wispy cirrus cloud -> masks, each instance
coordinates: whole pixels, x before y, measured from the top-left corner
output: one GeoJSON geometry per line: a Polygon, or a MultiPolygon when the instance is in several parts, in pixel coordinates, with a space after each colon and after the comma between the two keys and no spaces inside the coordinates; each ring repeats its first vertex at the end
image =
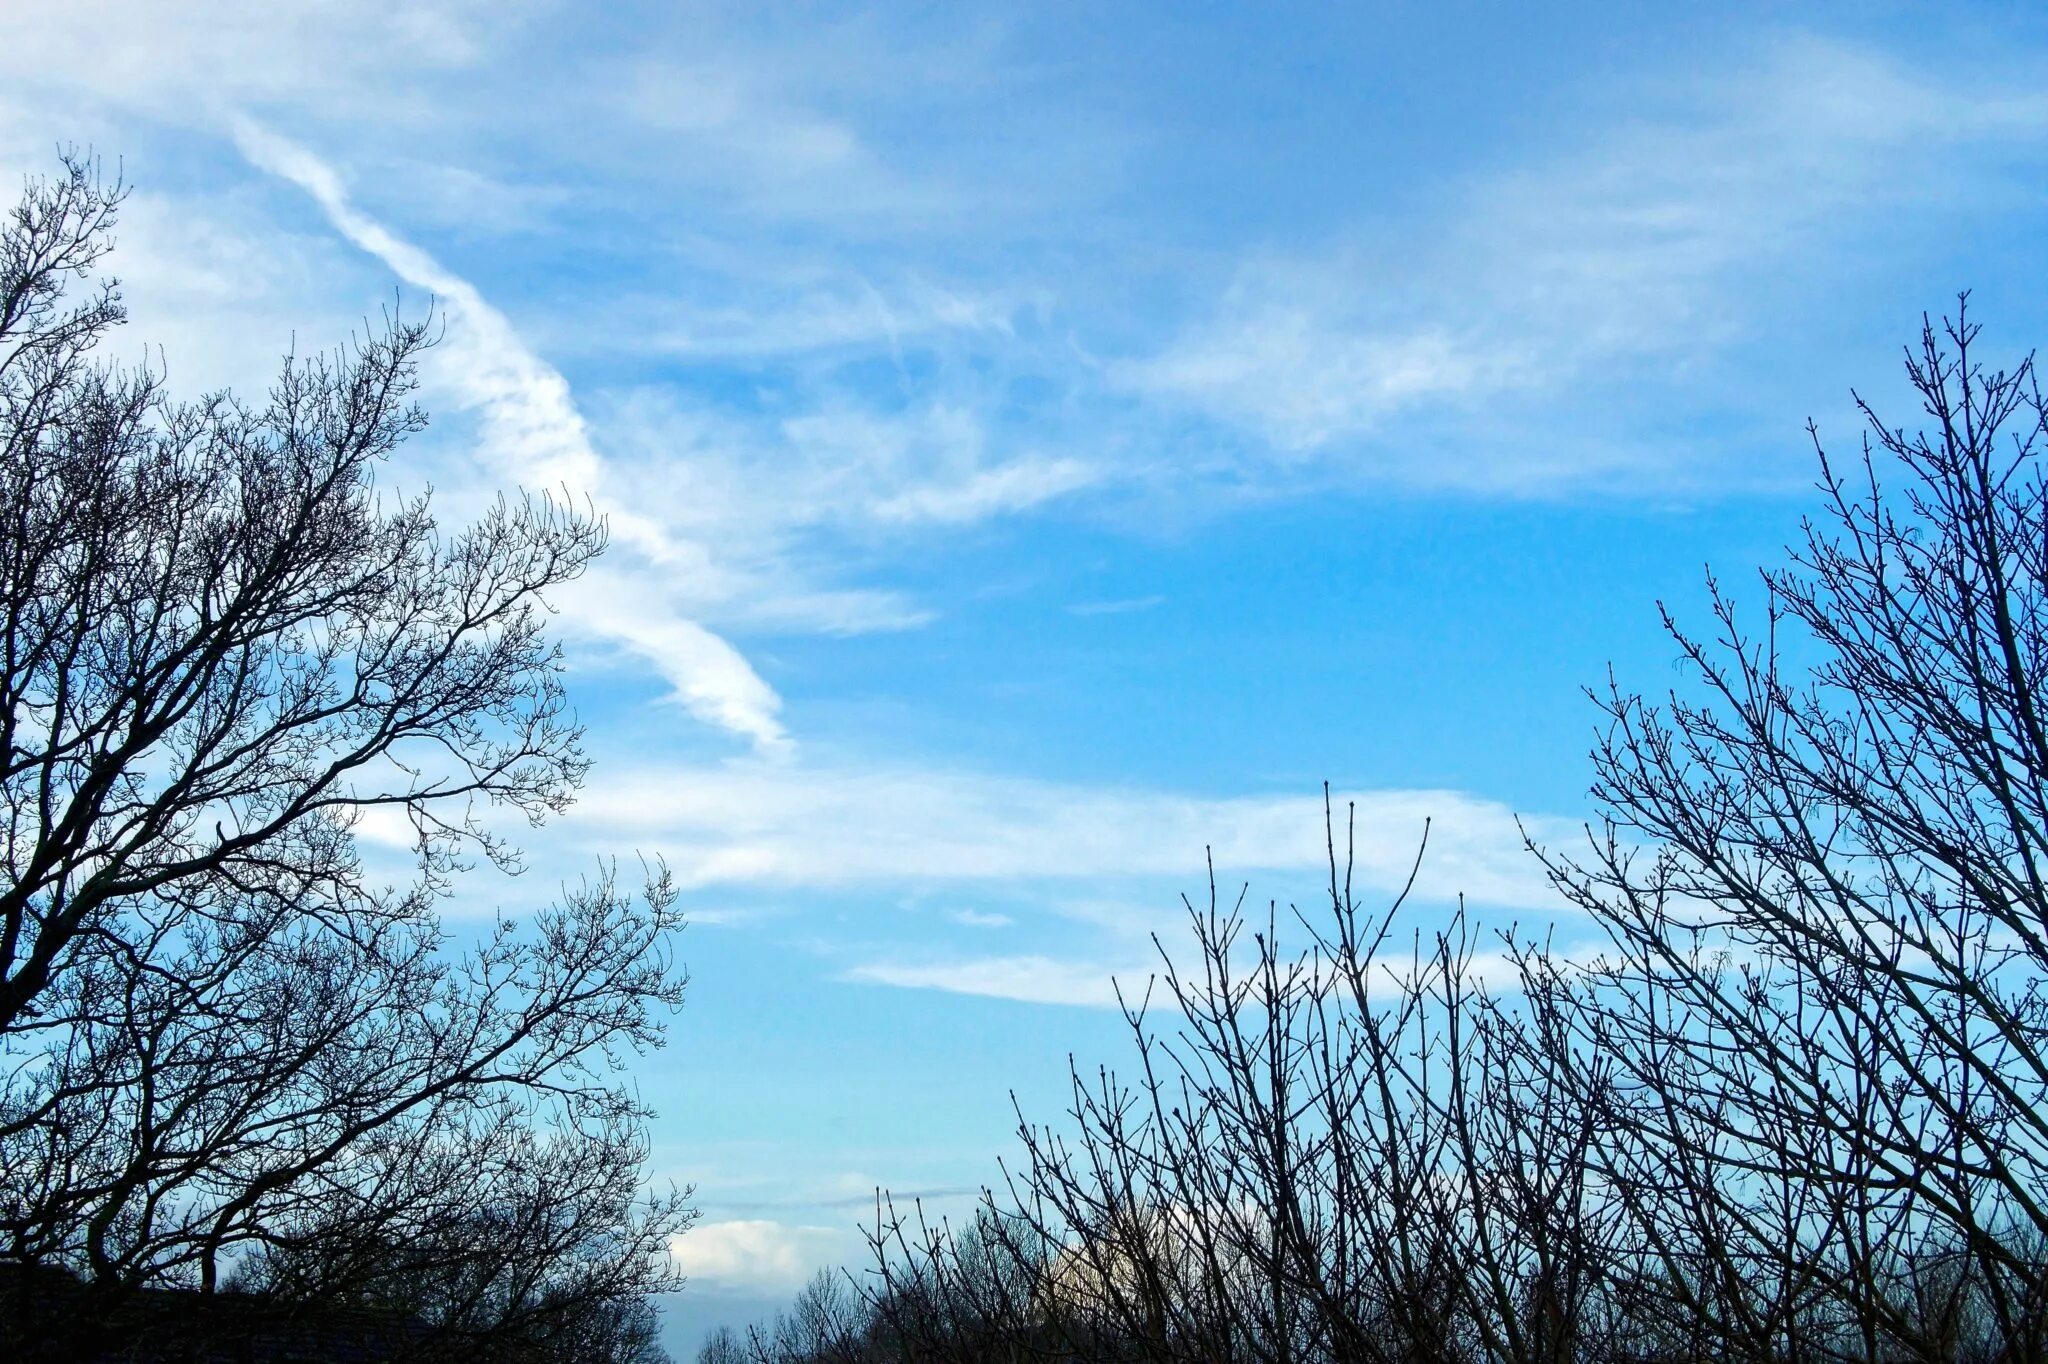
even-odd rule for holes
{"type": "Polygon", "coordinates": [[[1415,436],[1414,420],[1512,402],[1527,407],[1582,393],[1590,375],[1604,382],[1717,353],[1755,325],[1781,270],[1876,227],[1899,209],[1938,214],[2013,180],[2015,155],[2036,166],[2048,153],[2048,102],[2035,78],[1942,75],[1852,43],[1779,33],[1734,58],[1615,89],[1611,115],[1523,164],[1471,178],[1433,216],[1365,223],[1319,250],[1252,249],[1212,308],[1155,353],[1118,364],[1116,380],[1161,402],[1206,413],[1254,434],[1287,464],[1344,454],[1362,472],[1412,484],[1512,492],[1571,484],[1657,459],[1654,450],[1620,455],[1581,439],[1578,455],[1545,460],[1523,440],[1491,449],[1474,441],[1458,460],[1415,436]]]}
{"type": "Polygon", "coordinates": [[[1501,803],[1450,790],[1362,790],[1335,794],[1329,829],[1321,794],[1209,797],[1168,790],[1034,780],[945,769],[746,762],[613,771],[563,820],[562,836],[596,850],[627,844],[660,858],[690,894],[721,891],[782,905],[822,897],[870,905],[858,921],[810,925],[786,920],[795,947],[832,963],[839,979],[854,983],[1092,1009],[1113,1006],[1118,983],[1141,994],[1158,964],[1154,933],[1176,942],[1185,928],[1184,892],[1201,901],[1206,868],[1226,903],[1246,888],[1256,901],[1320,896],[1329,874],[1332,837],[1354,894],[1377,911],[1412,890],[1416,928],[1440,925],[1447,908],[1465,900],[1502,928],[1522,917],[1539,924],[1572,917],[1523,837],[1560,845],[1580,832],[1569,818],[1517,816],[1501,803]],[[1003,951],[988,951],[991,929],[1002,930],[1003,951]],[[973,910],[947,907],[971,896],[973,910]]]}
{"type": "MultiPolygon", "coordinates": [[[[2037,68],[1940,69],[1928,54],[1772,29],[1590,91],[1483,167],[1419,166],[1400,205],[1356,194],[1346,227],[1312,247],[1253,232],[1214,255],[1233,264],[1176,278],[1139,241],[1181,245],[1107,195],[1134,148],[1167,134],[1080,101],[1019,145],[957,132],[984,127],[991,93],[1041,78],[997,24],[863,16],[789,30],[719,5],[662,17],[630,48],[581,42],[561,7],[469,3],[269,6],[223,0],[215,23],[182,23],[133,0],[26,3],[0,46],[0,68],[21,84],[166,118],[214,125],[227,107],[269,110],[294,127],[310,112],[404,131],[353,157],[381,175],[379,203],[404,203],[407,225],[465,223],[484,234],[580,203],[660,238],[673,259],[590,308],[559,308],[549,330],[598,360],[717,367],[722,415],[843,364],[850,382],[800,389],[812,411],[720,426],[730,463],[761,483],[805,465],[811,439],[798,426],[935,428],[966,407],[986,444],[978,458],[859,489],[860,453],[833,455],[854,478],[790,500],[861,513],[916,554],[919,531],[1062,507],[1093,492],[1195,485],[1197,497],[1327,486],[1332,465],[1354,486],[1403,484],[1489,495],[1684,482],[1714,453],[1575,420],[1568,442],[1471,432],[1475,413],[1601,409],[1585,386],[1674,376],[1770,323],[1772,294],[1875,224],[1942,213],[2038,172],[2048,124],[2037,68]],[[1244,447],[1187,439],[1186,419],[1225,427],[1244,447]],[[1016,390],[1049,395],[1024,421],[1000,411],[1016,390]],[[1134,277],[1157,314],[1130,309],[1111,285],[1134,277]],[[982,392],[947,391],[939,373],[992,375],[982,392]],[[875,379],[890,366],[908,401],[877,401],[875,379]],[[448,74],[455,96],[406,78],[421,68],[448,74]],[[1069,425],[1021,439],[1017,426],[1050,419],[1069,425]],[[1071,225],[1115,221],[1101,243],[1071,225]],[[668,204],[657,221],[629,216],[648,203],[668,204]]],[[[900,627],[927,614],[880,588],[804,590],[765,552],[719,612],[844,630],[900,627]]]]}
{"type": "MultiPolygon", "coordinates": [[[[611,769],[562,822],[570,837],[622,841],[663,856],[684,886],[841,887],[947,882],[1048,884],[1120,877],[1164,877],[1184,885],[1210,861],[1227,876],[1263,870],[1315,872],[1328,866],[1325,811],[1321,794],[1208,797],[1167,790],[1030,779],[933,768],[742,761],[718,765],[611,769]]],[[[1502,803],[1451,790],[1367,790],[1335,795],[1336,839],[1355,838],[1354,884],[1365,894],[1395,894],[1405,887],[1426,830],[1429,844],[1415,888],[1423,898],[1447,903],[1462,895],[1489,906],[1553,910],[1561,906],[1541,868],[1525,851],[1522,830],[1562,841],[1577,825],[1548,816],[1521,820],[1502,803]]]]}
{"type": "Polygon", "coordinates": [[[993,467],[976,470],[949,484],[917,486],[888,496],[875,504],[874,513],[878,520],[906,523],[961,524],[979,522],[1001,514],[1025,511],[1089,486],[1101,478],[1101,471],[1083,461],[1068,457],[1024,457],[993,467]]]}
{"type": "Polygon", "coordinates": [[[1135,959],[1120,965],[1094,960],[1061,959],[1035,955],[1009,955],[930,960],[871,961],[854,966],[842,975],[848,981],[1002,999],[1025,1003],[1106,1008],[1125,1002],[1135,1006],[1144,998],[1146,983],[1156,964],[1135,959]]]}
{"type": "Polygon", "coordinates": [[[529,0],[306,0],[283,6],[264,0],[210,0],[203,12],[139,0],[14,0],[0,17],[7,41],[0,43],[0,69],[10,72],[12,86],[44,94],[42,114],[76,121],[88,101],[136,111],[166,122],[213,128],[230,109],[278,104],[313,105],[363,121],[406,120],[425,105],[417,90],[422,72],[444,77],[477,65],[505,34],[517,30],[533,6],[529,0]]]}
{"type": "Polygon", "coordinates": [[[620,298],[601,321],[560,327],[560,333],[587,354],[659,356],[703,363],[820,363],[841,356],[888,352],[899,359],[906,344],[937,343],[952,335],[1004,338],[1014,334],[1015,299],[939,287],[916,277],[892,283],[823,268],[816,262],[764,253],[762,259],[726,250],[697,261],[690,292],[620,298]]]}
{"type": "MultiPolygon", "coordinates": [[[[865,960],[842,973],[841,979],[854,982],[998,999],[1021,1003],[1099,1009],[1177,1009],[1161,956],[1059,957],[1026,954],[935,956],[928,952],[865,960]]],[[[1472,953],[1460,963],[1463,980],[1501,993],[1520,990],[1523,980],[1519,963],[1505,950],[1489,949],[1472,953]]],[[[1436,968],[1428,954],[1431,938],[1423,936],[1423,956],[1392,954],[1379,961],[1370,979],[1392,991],[1406,987],[1436,968]]],[[[1589,960],[1600,948],[1595,944],[1553,953],[1552,961],[1589,960]]],[[[1170,939],[1169,955],[1178,955],[1185,966],[1194,949],[1185,941],[1170,939]]],[[[1323,984],[1335,983],[1335,977],[1326,973],[1323,984]]]]}
{"type": "Polygon", "coordinates": [[[1113,473],[1094,461],[1063,454],[1010,451],[983,411],[961,395],[921,396],[912,402],[877,403],[829,388],[777,412],[738,411],[678,389],[645,385],[601,394],[597,408],[615,472],[646,514],[707,549],[704,568],[675,584],[681,600],[704,619],[743,626],[843,634],[916,627],[931,619],[930,609],[898,589],[843,583],[841,565],[930,545],[929,537],[1044,511],[1101,483],[1113,473]]]}

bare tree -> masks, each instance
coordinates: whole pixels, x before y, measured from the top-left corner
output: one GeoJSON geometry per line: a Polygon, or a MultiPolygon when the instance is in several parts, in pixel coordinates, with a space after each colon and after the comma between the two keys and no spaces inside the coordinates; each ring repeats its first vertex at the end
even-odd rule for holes
{"type": "MultiPolygon", "coordinates": [[[[1583,855],[1548,857],[1558,885],[1608,929],[1615,950],[1558,1015],[1620,1075],[1603,1108],[1650,1168],[1683,1174],[1683,1192],[1638,1208],[1641,1230],[1664,1241],[1690,1222],[1692,1259],[1666,1277],[1688,1287],[1698,1319],[1748,1357],[2034,1358],[2048,1346],[2048,887],[2048,713],[2048,487],[2039,458],[2047,412],[2029,359],[2010,372],[1989,371],[1974,356],[1978,330],[1962,309],[1951,324],[1927,324],[1905,367],[1930,428],[1890,427],[1869,406],[1862,457],[1846,472],[1821,451],[1826,517],[1809,525],[1789,567],[1762,575],[1763,609],[1751,623],[1716,584],[1713,635],[1696,638],[1665,617],[1699,686],[1658,705],[1612,685],[1603,699],[1611,727],[1595,756],[1606,825],[1583,855]]],[[[1628,1188],[1652,1190],[1648,1167],[1613,1172],[1628,1188]]]]}
{"type": "Polygon", "coordinates": [[[1327,903],[1284,916],[1272,905],[1257,919],[1216,895],[1189,909],[1194,963],[1185,969],[1164,949],[1156,1000],[1129,1004],[1125,1015],[1138,1060],[1131,1079],[1076,1070],[1070,1108],[1058,1126],[1019,1120],[1025,1158],[986,1202],[967,1237],[885,1209],[871,1232],[870,1302],[899,1358],[1168,1361],[1541,1361],[1638,1356],[1637,1319],[1622,1296],[1625,1219],[1613,1194],[1590,1177],[1597,1110],[1578,1102],[1598,1073],[1561,1075],[1554,1028],[1487,992],[1474,968],[1478,937],[1460,916],[1436,935],[1396,935],[1399,901],[1384,914],[1360,906],[1334,832],[1327,903]]]}
{"type": "Polygon", "coordinates": [[[452,947],[434,905],[471,858],[518,867],[493,810],[536,822],[566,805],[587,768],[545,624],[545,592],[577,575],[604,546],[603,526],[543,497],[501,502],[464,531],[439,528],[425,497],[381,494],[376,471],[425,418],[410,400],[431,322],[397,319],[333,356],[289,360],[261,406],[222,394],[175,402],[155,370],[105,363],[95,349],[124,318],[116,284],[96,279],[124,191],[88,161],[70,156],[55,179],[32,180],[0,233],[0,986],[0,1258],[74,1269],[102,1293],[163,1282],[375,1299],[402,1285],[442,1324],[475,1340],[569,1322],[578,1303],[630,1303],[671,1282],[662,1243],[690,1219],[680,1195],[639,1198],[645,1110],[617,1075],[628,1054],[655,1044],[683,985],[667,951],[678,916],[663,872],[633,896],[604,874],[522,928],[504,921],[468,951],[452,947]],[[366,868],[354,835],[366,818],[410,830],[412,874],[366,868]]]}

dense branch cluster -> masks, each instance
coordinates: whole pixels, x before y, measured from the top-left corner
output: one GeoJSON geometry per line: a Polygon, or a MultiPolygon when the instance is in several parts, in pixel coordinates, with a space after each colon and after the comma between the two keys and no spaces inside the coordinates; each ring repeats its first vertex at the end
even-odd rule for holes
{"type": "Polygon", "coordinates": [[[545,626],[545,591],[574,577],[604,546],[602,525],[542,498],[501,502],[460,532],[438,527],[426,497],[380,494],[376,470],[425,420],[410,398],[430,322],[399,319],[331,357],[288,360],[265,403],[172,400],[157,371],[100,361],[95,350],[124,316],[116,286],[96,279],[123,192],[73,158],[56,179],[32,181],[0,235],[0,1261],[72,1274],[87,1304],[166,1284],[386,1309],[431,1323],[435,1341],[463,1357],[570,1357],[554,1347],[633,1323],[629,1352],[649,1348],[646,1295],[669,1284],[665,1240],[690,1220],[679,1196],[641,1197],[645,1111],[616,1074],[627,1055],[655,1044],[682,983],[668,956],[675,899],[658,869],[641,895],[601,875],[522,928],[503,922],[460,951],[437,920],[436,901],[470,859],[517,867],[517,851],[493,827],[507,815],[537,821],[567,805],[586,767],[545,626]],[[404,833],[411,857],[367,867],[356,835],[368,820],[404,833]]]}
{"type": "Polygon", "coordinates": [[[2048,416],[2030,364],[1994,373],[1975,360],[1968,315],[1924,331],[1906,366],[1928,423],[1918,435],[1876,416],[1853,474],[1822,455],[1824,507],[1785,569],[1762,576],[1763,609],[1753,624],[1716,585],[1712,637],[1695,639],[1666,617],[1695,684],[1660,701],[1608,686],[1594,793],[1605,815],[1582,852],[1531,849],[1605,940],[1581,954],[1455,920],[1443,932],[1405,937],[1352,896],[1342,836],[1333,838],[1328,903],[1284,916],[1211,901],[1193,912],[1193,969],[1165,962],[1163,1000],[1127,1011],[1135,1068],[1075,1074],[1070,1112],[1053,1126],[1019,1120],[1024,1156],[964,1229],[881,1204],[868,1273],[814,1284],[773,1327],[713,1338],[703,1364],[1061,1361],[1077,1364],[1350,1364],[1354,1361],[1992,1361],[2048,1358],[2048,491],[2040,451],[2048,416]]]}

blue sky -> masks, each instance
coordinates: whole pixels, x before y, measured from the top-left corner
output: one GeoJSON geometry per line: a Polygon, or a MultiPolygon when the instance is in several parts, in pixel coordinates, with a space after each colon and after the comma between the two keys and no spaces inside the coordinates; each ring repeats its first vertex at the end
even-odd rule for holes
{"type": "Polygon", "coordinates": [[[8,3],[0,19],[0,170],[46,170],[60,141],[123,158],[134,186],[117,257],[135,319],[122,346],[159,345],[175,386],[259,390],[287,347],[326,347],[393,300],[439,303],[448,331],[426,374],[435,423],[390,472],[460,520],[505,486],[566,489],[611,517],[614,553],[558,605],[596,772],[578,809],[536,835],[525,879],[474,878],[448,907],[455,919],[531,904],[607,857],[665,856],[689,891],[692,1000],[637,1082],[658,1108],[656,1173],[697,1184],[705,1222],[677,1251],[694,1278],[674,1331],[753,1312],[851,1249],[861,1202],[881,1183],[955,1206],[1009,1148],[1009,1094],[1052,1116],[1067,1056],[1118,1057],[1110,979],[1140,980],[1212,847],[1223,879],[1284,900],[1314,890],[1323,780],[1359,801],[1364,884],[1386,891],[1433,819],[1419,924],[1463,893],[1491,919],[1541,922],[1555,911],[1514,825],[1561,840],[1583,819],[1594,711],[1579,693],[1609,666],[1647,690],[1676,678],[1654,604],[1697,615],[1706,563],[1740,587],[1812,504],[1808,416],[1839,449],[1856,440],[1852,385],[1904,422],[1897,348],[1965,286],[2001,355],[2048,336],[2039,264],[2048,215],[2048,26],[2026,5],[1481,6],[1477,5],[586,6],[538,3],[8,3]]]}

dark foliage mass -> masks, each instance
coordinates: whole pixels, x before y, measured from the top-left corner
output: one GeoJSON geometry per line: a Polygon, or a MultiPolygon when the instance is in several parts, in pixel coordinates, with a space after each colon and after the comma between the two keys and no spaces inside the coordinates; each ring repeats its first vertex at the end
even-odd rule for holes
{"type": "Polygon", "coordinates": [[[602,874],[523,926],[503,922],[460,951],[437,921],[435,902],[469,861],[518,865],[495,825],[561,810],[586,770],[545,625],[544,591],[577,575],[604,546],[602,526],[544,499],[505,501],[460,532],[438,527],[426,498],[379,494],[376,471],[425,420],[410,398],[429,323],[396,318],[337,354],[288,360],[265,401],[172,399],[158,371],[99,358],[123,314],[117,287],[99,275],[123,192],[75,157],[55,179],[33,181],[0,230],[0,1263],[76,1283],[59,1320],[24,1320],[49,1293],[13,1294],[12,1343],[87,1358],[146,1293],[236,1294],[275,1310],[362,1311],[425,1327],[406,1338],[451,1359],[651,1359],[650,1294],[670,1285],[664,1243],[691,1219],[680,1195],[643,1198],[644,1110],[617,1073],[627,1055],[654,1044],[683,984],[667,953],[677,914],[662,874],[633,894],[602,874]],[[367,819],[407,833],[414,855],[373,872],[355,836],[367,819]]]}
{"type": "Polygon", "coordinates": [[[2030,362],[2000,373],[1980,365],[1967,312],[1925,331],[1906,359],[1926,429],[1891,427],[1872,410],[1859,459],[1821,457],[1823,506],[1782,569],[1762,574],[1754,617],[1715,585],[1711,633],[1694,636],[1666,616],[1692,682],[1661,700],[1607,686],[1593,793],[1605,815],[1581,850],[1531,849],[1605,940],[1584,954],[1458,921],[1438,935],[1406,936],[1351,895],[1342,818],[1334,820],[1328,901],[1312,910],[1259,914],[1215,900],[1193,912],[1193,964],[1165,963],[1163,1008],[1129,1010],[1135,1068],[1076,1074],[1064,1122],[1020,1125],[1023,1157],[964,1229],[881,1204],[868,1273],[817,1281],[773,1327],[713,1338],[701,1364],[926,1364],[994,1360],[1122,1364],[1485,1361],[2012,1361],[2048,1358],[2048,602],[2048,494],[2040,448],[2048,416],[2030,362]]]}

